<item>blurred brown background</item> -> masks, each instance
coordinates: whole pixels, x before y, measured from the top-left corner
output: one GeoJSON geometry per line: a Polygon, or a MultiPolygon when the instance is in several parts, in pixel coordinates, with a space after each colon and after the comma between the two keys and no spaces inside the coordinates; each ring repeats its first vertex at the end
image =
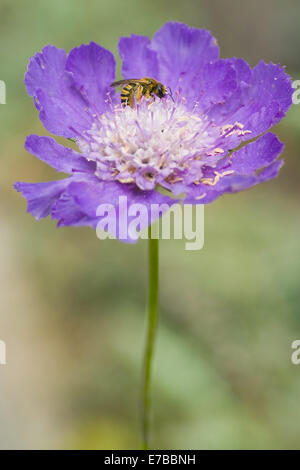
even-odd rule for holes
{"type": "MultiPolygon", "coordinates": [[[[56,228],[52,220],[36,221],[25,212],[25,202],[12,188],[14,181],[45,181],[56,178],[55,171],[25,152],[23,145],[28,133],[46,134],[23,84],[23,78],[29,57],[48,43],[67,49],[93,40],[117,53],[118,37],[132,33],[151,35],[168,20],[175,20],[210,29],[218,39],[222,56],[242,56],[253,65],[263,58],[286,66],[293,79],[300,79],[300,3],[296,0],[255,0],[240,2],[236,0],[166,1],[120,0],[102,1],[58,0],[0,1],[0,78],[7,84],[7,105],[0,105],[0,146],[1,162],[0,185],[0,337],[7,345],[7,366],[0,366],[0,448],[70,448],[135,449],[139,447],[138,405],[144,330],[144,307],[147,275],[146,243],[130,246],[114,241],[99,241],[89,228],[56,228]]],[[[291,364],[291,342],[300,338],[299,186],[300,106],[294,105],[276,131],[285,143],[285,165],[278,179],[243,193],[224,197],[205,209],[205,246],[201,252],[187,252],[180,241],[161,242],[161,287],[160,328],[156,353],[154,387],[154,441],[156,448],[235,448],[299,448],[300,396],[300,367],[291,364]]]]}

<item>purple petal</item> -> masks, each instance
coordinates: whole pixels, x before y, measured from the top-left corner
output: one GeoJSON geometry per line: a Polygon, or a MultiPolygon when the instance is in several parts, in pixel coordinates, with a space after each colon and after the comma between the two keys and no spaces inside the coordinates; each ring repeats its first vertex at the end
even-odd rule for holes
{"type": "Polygon", "coordinates": [[[192,106],[197,102],[198,110],[205,112],[217,103],[225,103],[232,94],[236,91],[237,85],[237,74],[230,60],[219,59],[217,61],[206,64],[198,69],[196,69],[189,75],[189,79],[184,80],[181,85],[181,93],[192,106]]]}
{"type": "Polygon", "coordinates": [[[285,72],[284,68],[279,65],[267,64],[262,60],[253,70],[250,94],[249,92],[249,97],[254,100],[255,105],[261,107],[274,101],[279,103],[281,112],[286,112],[292,103],[292,98],[291,93],[293,93],[290,77],[285,72]]]}
{"type": "Polygon", "coordinates": [[[244,82],[246,84],[250,82],[252,73],[251,69],[247,62],[244,59],[240,58],[231,58],[230,61],[237,74],[237,78],[240,84],[244,82]]]}
{"type": "Polygon", "coordinates": [[[99,204],[105,203],[109,203],[117,207],[119,203],[119,196],[126,196],[128,200],[128,204],[132,204],[139,203],[147,205],[154,203],[172,203],[176,202],[175,200],[163,195],[156,191],[143,191],[133,185],[124,184],[116,182],[100,181],[95,179],[92,181],[78,181],[72,182],[68,188],[68,193],[73,196],[78,204],[86,214],[92,217],[95,217],[99,204]]]}
{"type": "Polygon", "coordinates": [[[248,100],[245,109],[240,110],[235,119],[242,121],[246,127],[253,131],[256,135],[267,130],[273,125],[277,123],[282,119],[292,103],[292,96],[294,91],[292,87],[290,77],[285,73],[284,69],[278,65],[270,64],[266,64],[262,61],[254,68],[249,89],[244,91],[248,100]]]}
{"type": "Polygon", "coordinates": [[[21,182],[15,183],[14,187],[17,191],[22,193],[23,197],[27,199],[28,203],[27,212],[31,213],[36,219],[40,219],[48,216],[51,212],[52,206],[60,196],[65,190],[70,182],[70,179],[61,179],[63,180],[41,183],[25,183],[21,182]]]}
{"type": "Polygon", "coordinates": [[[73,197],[76,204],[80,209],[84,213],[92,220],[96,217],[98,207],[103,204],[108,204],[114,207],[116,213],[117,237],[125,241],[135,241],[128,232],[128,225],[125,221],[128,215],[127,210],[134,204],[142,204],[147,211],[147,217],[142,219],[140,230],[142,230],[159,218],[160,215],[171,207],[177,201],[161,194],[156,191],[140,191],[137,187],[114,182],[98,182],[72,182],[68,188],[68,194],[73,197]],[[163,205],[160,213],[151,213],[151,204],[163,205]],[[118,224],[122,219],[124,223],[118,224]],[[126,203],[123,202],[126,197],[126,203]]]}
{"type": "Polygon", "coordinates": [[[147,77],[158,78],[158,61],[156,52],[150,49],[150,40],[145,36],[132,35],[129,37],[121,37],[119,43],[119,53],[122,60],[122,74],[124,78],[138,78],[147,77]]]}
{"type": "Polygon", "coordinates": [[[293,90],[290,77],[285,73],[284,68],[273,64],[267,64],[262,61],[253,69],[249,80],[249,71],[243,64],[243,71],[240,66],[243,62],[235,63],[235,66],[239,65],[240,78],[242,78],[238,91],[224,106],[217,106],[208,114],[215,120],[217,124],[227,124],[237,122],[243,123],[245,129],[252,131],[248,136],[254,137],[267,130],[282,119],[292,103],[293,90]]]}
{"type": "Polygon", "coordinates": [[[219,49],[215,40],[209,31],[203,29],[201,30],[189,27],[182,23],[174,22],[167,22],[154,36],[151,47],[157,53],[159,64],[159,78],[166,86],[170,86],[174,91],[186,81],[190,82],[190,77],[195,69],[198,69],[205,64],[218,58],[219,54],[219,49]]]}
{"type": "Polygon", "coordinates": [[[268,133],[252,143],[233,153],[232,156],[221,160],[216,168],[207,167],[204,171],[203,177],[206,181],[196,185],[194,184],[188,188],[185,203],[197,203],[206,204],[211,202],[223,194],[238,192],[274,178],[278,175],[280,169],[284,160],[275,161],[282,150],[283,146],[274,134],[268,133]],[[258,175],[257,171],[264,168],[258,175]],[[221,175],[219,179],[217,175],[221,175]]]}
{"type": "Polygon", "coordinates": [[[47,163],[58,171],[67,173],[78,172],[86,172],[90,173],[95,171],[95,163],[86,160],[81,154],[59,144],[52,138],[48,137],[40,137],[36,135],[31,135],[26,138],[25,146],[26,150],[34,155],[41,160],[47,163]]]}
{"type": "Polygon", "coordinates": [[[84,213],[76,203],[73,197],[66,192],[61,195],[61,196],[54,204],[51,212],[52,218],[58,220],[57,227],[68,226],[90,226],[94,228],[96,227],[97,219],[95,218],[91,218],[84,213]]]}
{"type": "Polygon", "coordinates": [[[242,59],[232,58],[228,60],[236,73],[237,87],[224,103],[218,103],[209,110],[208,116],[219,125],[235,123],[234,117],[238,111],[245,108],[247,104],[247,100],[245,90],[249,89],[252,73],[250,66],[242,59]]]}
{"type": "Polygon", "coordinates": [[[232,154],[231,160],[231,164],[228,168],[242,174],[248,174],[258,170],[269,165],[279,156],[282,151],[284,146],[278,139],[276,135],[272,133],[267,133],[256,141],[251,143],[232,154]]]}
{"type": "Polygon", "coordinates": [[[107,92],[114,92],[110,86],[115,78],[115,60],[113,54],[108,50],[93,42],[88,45],[82,45],[71,50],[66,63],[66,70],[72,73],[76,87],[86,99],[92,109],[101,115],[106,109],[107,92]]]}
{"type": "Polygon", "coordinates": [[[58,49],[53,46],[46,46],[41,53],[38,53],[30,60],[27,72],[25,75],[25,84],[29,95],[33,97],[37,108],[40,112],[40,119],[48,130],[57,135],[61,135],[65,137],[75,137],[76,133],[91,127],[91,118],[87,110],[87,104],[82,95],[76,90],[72,77],[65,69],[66,60],[67,56],[64,50],[58,49]]]}
{"type": "Polygon", "coordinates": [[[284,163],[284,162],[283,158],[273,163],[261,171],[261,172],[258,177],[258,183],[262,183],[270,180],[276,177],[284,163]]]}

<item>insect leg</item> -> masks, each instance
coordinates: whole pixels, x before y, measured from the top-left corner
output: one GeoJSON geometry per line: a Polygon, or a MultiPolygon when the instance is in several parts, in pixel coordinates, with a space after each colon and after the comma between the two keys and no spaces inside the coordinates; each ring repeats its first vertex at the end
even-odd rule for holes
{"type": "Polygon", "coordinates": [[[139,85],[136,92],[136,100],[138,103],[143,93],[143,86],[139,85]]]}
{"type": "Polygon", "coordinates": [[[152,90],[149,88],[148,87],[145,91],[145,94],[144,94],[147,99],[149,99],[151,96],[152,90]]]}

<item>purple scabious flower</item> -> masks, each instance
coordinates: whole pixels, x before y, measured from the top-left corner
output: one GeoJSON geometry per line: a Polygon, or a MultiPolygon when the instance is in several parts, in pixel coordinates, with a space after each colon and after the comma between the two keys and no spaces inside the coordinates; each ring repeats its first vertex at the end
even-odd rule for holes
{"type": "Polygon", "coordinates": [[[112,53],[93,42],[71,50],[69,54],[53,46],[47,46],[31,59],[25,77],[26,88],[40,114],[40,118],[47,130],[56,135],[75,140],[78,152],[57,143],[53,138],[31,135],[26,140],[25,149],[57,170],[71,176],[56,181],[40,183],[16,183],[15,187],[28,200],[28,211],[38,219],[48,216],[58,220],[58,226],[98,226],[97,207],[104,203],[114,204],[118,212],[119,196],[127,196],[128,203],[163,204],[170,206],[176,202],[179,195],[185,194],[185,202],[191,204],[208,204],[223,194],[238,192],[275,177],[284,161],[277,159],[283,148],[275,134],[266,131],[282,119],[292,103],[293,90],[290,79],[281,66],[262,62],[252,69],[242,58],[220,59],[217,42],[208,31],[191,28],[182,23],[166,23],[150,41],[147,37],[133,35],[119,40],[119,51],[123,62],[122,73],[124,78],[152,77],[172,90],[173,99],[168,95],[161,99],[142,99],[133,107],[121,106],[119,94],[110,86],[115,79],[115,60],[112,53]]]}

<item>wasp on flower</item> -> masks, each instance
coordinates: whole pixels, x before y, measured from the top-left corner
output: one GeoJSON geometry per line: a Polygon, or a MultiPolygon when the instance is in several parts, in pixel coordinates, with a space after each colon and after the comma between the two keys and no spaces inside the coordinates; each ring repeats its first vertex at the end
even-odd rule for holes
{"type": "Polygon", "coordinates": [[[150,408],[150,383],[154,341],[157,322],[159,254],[158,240],[154,237],[151,225],[163,212],[148,210],[158,204],[166,211],[184,197],[186,204],[208,204],[226,193],[235,193],[276,177],[284,161],[278,158],[283,148],[276,135],[267,131],[282,119],[292,103],[293,90],[290,78],[281,66],[262,62],[252,69],[242,58],[220,59],[217,42],[208,31],[191,28],[181,23],[167,23],[151,39],[134,35],[120,39],[119,50],[122,61],[123,80],[115,81],[115,59],[111,52],[93,42],[71,50],[69,54],[53,46],[47,46],[30,60],[25,79],[27,90],[40,114],[40,119],[49,132],[74,141],[78,147],[76,151],[59,144],[54,138],[31,135],[26,140],[25,149],[60,172],[69,173],[69,177],[55,181],[40,183],[16,183],[15,187],[28,201],[28,211],[38,219],[51,215],[58,222],[58,226],[90,226],[96,229],[100,219],[97,207],[110,205],[117,217],[115,234],[121,240],[136,241],[130,233],[124,238],[120,235],[127,227],[126,207],[142,204],[151,215],[140,222],[140,231],[149,226],[148,326],[144,362],[142,396],[142,417],[143,447],[149,450],[150,408]],[[121,98],[116,88],[122,86],[121,98]],[[120,202],[126,199],[125,209],[120,202]]]}
{"type": "Polygon", "coordinates": [[[27,150],[56,169],[69,174],[68,178],[42,183],[16,183],[15,187],[28,201],[28,211],[38,219],[49,215],[58,220],[58,225],[87,225],[96,228],[98,219],[96,213],[98,205],[106,202],[118,205],[119,196],[127,196],[128,202],[161,203],[171,206],[179,195],[185,194],[185,202],[192,204],[208,204],[223,194],[238,192],[275,177],[284,161],[277,159],[283,148],[276,135],[267,131],[282,119],[292,103],[293,91],[290,78],[281,66],[262,62],[252,69],[242,58],[220,59],[217,42],[208,31],[191,28],[181,23],[167,23],[151,39],[134,35],[120,39],[119,50],[122,61],[123,80],[115,81],[115,60],[113,54],[94,42],[72,49],[69,54],[53,46],[47,46],[30,60],[25,80],[28,93],[33,98],[41,120],[49,132],[76,141],[77,151],[64,147],[50,137],[28,136],[25,146],[27,150]],[[120,106],[120,96],[115,87],[122,86],[120,106]]]}
{"type": "Polygon", "coordinates": [[[129,79],[117,81],[112,83],[111,86],[114,87],[125,85],[122,89],[121,96],[121,103],[126,106],[127,105],[133,107],[135,98],[138,103],[143,96],[148,99],[156,95],[157,97],[161,98],[165,97],[167,93],[167,89],[163,84],[156,81],[155,79],[146,77],[139,79],[129,79]]]}

